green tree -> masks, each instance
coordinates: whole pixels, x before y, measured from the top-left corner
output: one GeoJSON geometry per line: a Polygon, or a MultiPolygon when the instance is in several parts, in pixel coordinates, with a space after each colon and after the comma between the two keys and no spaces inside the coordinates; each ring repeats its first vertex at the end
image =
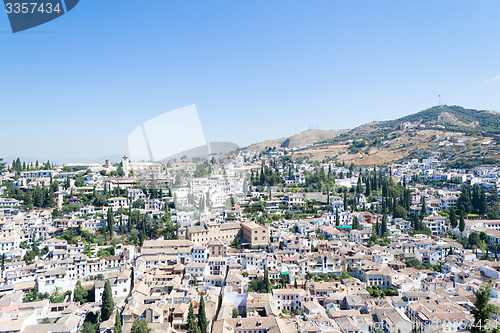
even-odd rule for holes
{"type": "Polygon", "coordinates": [[[132,204],[132,207],[136,209],[140,209],[144,208],[145,204],[145,203],[143,199],[139,199],[135,200],[132,204]]]}
{"type": "Polygon", "coordinates": [[[462,234],[465,229],[465,223],[463,215],[463,212],[460,216],[459,226],[459,230],[461,233],[461,237],[462,235],[462,234]]]}
{"type": "Polygon", "coordinates": [[[102,294],[101,314],[102,320],[105,321],[109,319],[113,312],[114,308],[114,302],[112,296],[111,284],[110,283],[108,279],[105,283],[103,295],[102,294]]]}
{"type": "Polygon", "coordinates": [[[457,226],[457,221],[455,209],[452,207],[450,207],[449,216],[450,224],[452,228],[456,228],[457,226]]]}
{"type": "Polygon", "coordinates": [[[469,235],[468,239],[470,246],[474,246],[474,245],[478,247],[480,246],[480,238],[478,233],[474,231],[472,231],[469,235]]]}
{"type": "Polygon", "coordinates": [[[489,303],[492,294],[491,289],[492,289],[493,279],[492,279],[487,282],[483,283],[476,294],[475,297],[474,309],[471,310],[471,312],[474,317],[474,323],[469,329],[471,333],[489,333],[490,331],[487,325],[491,320],[494,314],[499,314],[499,308],[494,305],[489,303]]]}
{"type": "Polygon", "coordinates": [[[207,326],[208,326],[205,309],[205,305],[203,295],[201,295],[198,309],[198,326],[200,329],[200,333],[207,333],[207,326]]]}
{"type": "Polygon", "coordinates": [[[353,218],[352,225],[352,229],[360,229],[360,224],[358,219],[357,216],[354,216],[353,218]]]}
{"type": "Polygon", "coordinates": [[[484,231],[480,233],[479,236],[480,240],[485,243],[487,243],[488,239],[488,236],[484,231]]]}
{"type": "Polygon", "coordinates": [[[96,329],[95,325],[88,321],[85,321],[83,325],[80,329],[80,333],[96,333],[96,329]]]}
{"type": "Polygon", "coordinates": [[[387,212],[386,214],[385,210],[382,218],[382,222],[380,230],[380,235],[383,236],[386,234],[387,234],[387,212]]]}
{"type": "Polygon", "coordinates": [[[233,308],[232,313],[232,318],[238,318],[239,314],[240,315],[238,310],[237,308],[233,308]]]}
{"type": "Polygon", "coordinates": [[[134,322],[131,329],[131,333],[148,333],[152,330],[148,327],[146,320],[138,318],[134,322]]]}
{"type": "Polygon", "coordinates": [[[107,213],[107,231],[109,232],[111,239],[113,236],[114,217],[113,211],[111,207],[109,207],[107,213]]]}
{"type": "Polygon", "coordinates": [[[76,288],[75,286],[74,293],[74,300],[75,302],[79,302],[81,304],[85,304],[83,303],[87,302],[88,292],[82,285],[80,281],[77,281],[76,288]]]}
{"type": "Polygon", "coordinates": [[[119,312],[117,309],[116,313],[114,329],[114,333],[122,333],[122,328],[121,317],[119,312]]]}
{"type": "Polygon", "coordinates": [[[76,176],[75,174],[74,181],[74,186],[77,187],[82,187],[84,186],[84,182],[83,175],[81,174],[77,174],[76,176]]]}
{"type": "Polygon", "coordinates": [[[427,214],[427,210],[425,197],[423,196],[422,195],[421,204],[421,216],[426,216],[427,214]]]}
{"type": "Polygon", "coordinates": [[[187,319],[187,333],[195,333],[199,332],[199,328],[197,323],[195,313],[194,315],[194,310],[192,302],[190,302],[187,319]]]}
{"type": "Polygon", "coordinates": [[[272,286],[269,279],[269,276],[267,267],[265,267],[264,274],[264,284],[265,292],[267,293],[271,293],[272,289],[272,286]]]}

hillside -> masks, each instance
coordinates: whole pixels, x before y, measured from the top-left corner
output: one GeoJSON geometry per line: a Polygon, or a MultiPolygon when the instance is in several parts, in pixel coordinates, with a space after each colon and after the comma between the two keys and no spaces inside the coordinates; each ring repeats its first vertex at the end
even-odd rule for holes
{"type": "Polygon", "coordinates": [[[500,113],[494,111],[482,110],[466,109],[459,106],[449,106],[445,105],[441,107],[436,106],[411,115],[406,116],[396,120],[383,122],[385,126],[394,127],[406,122],[428,125],[443,125],[449,129],[469,130],[474,129],[481,133],[500,133],[500,113]]]}
{"type": "MultiPolygon", "coordinates": [[[[493,111],[467,109],[457,106],[434,107],[394,120],[367,123],[351,130],[337,132],[333,137],[320,139],[315,142],[317,145],[295,150],[292,155],[294,159],[323,160],[331,160],[342,161],[359,165],[387,164],[409,158],[440,157],[451,165],[457,166],[461,164],[473,165],[490,164],[500,164],[500,113],[493,111]]],[[[275,140],[276,146],[300,147],[320,135],[309,135],[303,142],[301,139],[307,131],[287,139],[275,140]]],[[[260,143],[269,145],[270,141],[260,143]]]]}
{"type": "Polygon", "coordinates": [[[405,124],[422,127],[444,129],[448,131],[460,131],[466,133],[483,134],[500,134],[500,113],[495,111],[467,109],[459,106],[451,106],[445,105],[441,107],[437,106],[394,120],[375,122],[362,125],[332,139],[321,141],[324,143],[330,143],[339,142],[347,140],[356,140],[363,139],[370,141],[402,128],[405,124]]]}
{"type": "Polygon", "coordinates": [[[308,130],[292,136],[287,138],[283,138],[274,140],[268,140],[258,143],[252,145],[248,147],[248,149],[258,151],[264,150],[268,148],[292,148],[304,146],[313,144],[319,141],[324,141],[333,139],[339,135],[343,133],[347,132],[347,130],[318,130],[308,130]]]}

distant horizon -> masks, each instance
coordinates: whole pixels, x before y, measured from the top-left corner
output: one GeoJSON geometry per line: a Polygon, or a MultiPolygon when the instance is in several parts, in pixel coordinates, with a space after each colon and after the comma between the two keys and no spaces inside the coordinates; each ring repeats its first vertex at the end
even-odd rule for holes
{"type": "MultiPolygon", "coordinates": [[[[78,157],[56,158],[38,157],[19,155],[21,156],[16,156],[12,155],[7,157],[1,156],[0,157],[4,159],[4,162],[10,163],[19,157],[22,162],[35,162],[44,163],[48,161],[60,165],[67,163],[77,163],[81,162],[98,163],[104,163],[105,159],[110,159],[112,163],[120,163],[122,156],[130,154],[126,151],[120,153],[113,153],[96,157],[78,157]]],[[[439,107],[441,105],[434,105],[393,119],[375,120],[364,123],[362,123],[351,128],[332,129],[312,128],[307,129],[294,133],[290,135],[277,138],[266,138],[260,141],[243,146],[239,146],[242,148],[246,148],[252,145],[268,141],[273,141],[286,139],[305,132],[317,130],[322,131],[347,131],[372,122],[381,122],[395,120],[427,110],[435,107],[439,107]]],[[[478,111],[489,111],[499,113],[499,111],[488,109],[478,109],[456,105],[443,104],[442,106],[455,106],[478,111]]]]}
{"type": "Polygon", "coordinates": [[[493,1],[480,3],[453,0],[406,2],[340,1],[318,0],[306,2],[284,0],[243,2],[230,0],[181,2],[150,0],[145,6],[133,1],[121,1],[119,6],[109,1],[99,2],[98,11],[92,2],[81,2],[69,13],[40,26],[13,34],[5,11],[0,11],[1,70],[0,93],[3,126],[0,135],[3,145],[0,154],[6,156],[47,157],[51,159],[91,158],[127,152],[127,135],[140,124],[168,111],[194,104],[197,108],[206,139],[212,142],[226,141],[245,146],[268,139],[287,137],[313,127],[325,130],[353,128],[367,122],[398,118],[436,104],[461,105],[468,108],[500,110],[500,37],[499,2],[493,1]]]}

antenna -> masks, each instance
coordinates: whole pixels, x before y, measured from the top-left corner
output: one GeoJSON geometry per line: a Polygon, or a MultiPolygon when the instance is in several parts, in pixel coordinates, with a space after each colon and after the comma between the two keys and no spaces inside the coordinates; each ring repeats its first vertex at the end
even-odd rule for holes
{"type": "Polygon", "coordinates": [[[439,107],[442,108],[443,108],[442,100],[441,99],[441,95],[438,95],[439,101],[439,107]]]}

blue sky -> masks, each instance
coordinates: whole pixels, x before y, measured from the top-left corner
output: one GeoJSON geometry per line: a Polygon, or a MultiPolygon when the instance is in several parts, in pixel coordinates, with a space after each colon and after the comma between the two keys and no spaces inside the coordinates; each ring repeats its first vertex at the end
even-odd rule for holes
{"type": "Polygon", "coordinates": [[[231,141],[243,146],[265,139],[285,137],[311,128],[330,129],[350,128],[374,120],[394,119],[436,105],[440,93],[444,103],[482,109],[500,110],[500,1],[350,1],[238,0],[216,1],[142,0],[83,0],[71,12],[53,21],[29,31],[11,34],[6,12],[0,12],[0,64],[1,156],[30,156],[42,159],[91,158],[126,153],[128,133],[144,121],[170,110],[195,103],[209,141],[231,141]]]}

